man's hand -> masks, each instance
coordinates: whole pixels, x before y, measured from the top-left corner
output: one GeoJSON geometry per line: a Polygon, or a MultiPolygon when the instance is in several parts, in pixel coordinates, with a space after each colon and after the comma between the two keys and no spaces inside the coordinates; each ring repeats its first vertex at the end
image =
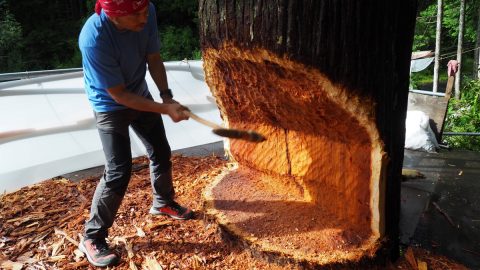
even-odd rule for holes
{"type": "Polygon", "coordinates": [[[164,106],[167,106],[167,113],[174,122],[178,122],[184,120],[188,120],[189,118],[187,111],[188,111],[188,108],[182,105],[181,105],[175,101],[175,103],[168,103],[168,104],[164,102],[164,106]]]}
{"type": "Polygon", "coordinates": [[[173,104],[177,103],[178,105],[178,102],[172,98],[168,97],[164,97],[166,98],[162,98],[163,103],[166,104],[173,104]]]}

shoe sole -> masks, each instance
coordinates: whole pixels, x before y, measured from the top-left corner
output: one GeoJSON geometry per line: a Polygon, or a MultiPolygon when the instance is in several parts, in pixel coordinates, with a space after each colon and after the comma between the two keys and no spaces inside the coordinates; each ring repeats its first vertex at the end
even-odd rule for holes
{"type": "Polygon", "coordinates": [[[101,264],[94,262],[92,258],[91,258],[86,250],[85,246],[84,246],[83,242],[80,242],[79,247],[78,245],[79,250],[83,252],[85,255],[90,264],[91,264],[97,267],[106,267],[114,265],[118,263],[119,259],[117,257],[117,261],[114,262],[110,264],[101,264]]]}
{"type": "Polygon", "coordinates": [[[159,215],[163,215],[168,216],[174,219],[179,220],[185,220],[192,219],[193,217],[193,212],[187,217],[183,217],[173,216],[169,214],[157,211],[150,207],[149,214],[157,216],[159,215]]]}

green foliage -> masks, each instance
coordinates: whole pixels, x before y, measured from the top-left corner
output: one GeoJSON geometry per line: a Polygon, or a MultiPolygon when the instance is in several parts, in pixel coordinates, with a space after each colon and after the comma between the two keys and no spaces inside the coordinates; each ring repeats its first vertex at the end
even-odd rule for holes
{"type": "MultiPolygon", "coordinates": [[[[411,73],[410,80],[410,89],[425,90],[431,90],[432,86],[433,78],[433,65],[430,65],[427,69],[417,72],[411,73]]],[[[439,81],[438,92],[445,92],[444,86],[446,85],[448,78],[446,68],[443,68],[439,73],[439,81]]],[[[444,66],[446,67],[446,63],[444,66]]]]}
{"type": "Polygon", "coordinates": [[[432,49],[432,44],[435,45],[436,22],[437,6],[436,4],[432,4],[422,11],[416,21],[415,34],[413,46],[413,51],[424,50],[428,50],[432,49]]]}
{"type": "Polygon", "coordinates": [[[194,36],[191,29],[188,27],[183,27],[167,26],[164,30],[160,30],[161,48],[161,54],[164,61],[177,60],[190,59],[195,58],[199,47],[198,40],[197,36],[194,36]]]}
{"type": "Polygon", "coordinates": [[[176,1],[168,0],[151,0],[155,5],[157,9],[157,20],[158,18],[160,29],[167,25],[174,26],[189,26],[194,33],[197,28],[198,20],[197,12],[198,10],[198,0],[174,0],[176,1]]]}
{"type": "MultiPolygon", "coordinates": [[[[449,104],[444,130],[451,132],[480,132],[480,81],[472,80],[464,86],[461,92],[462,94],[461,99],[459,100],[452,99],[449,104]]],[[[446,143],[455,148],[457,148],[480,151],[480,137],[466,136],[444,136],[446,143]]]]}
{"type": "Polygon", "coordinates": [[[59,59],[57,57],[53,63],[54,68],[57,69],[73,68],[77,68],[82,66],[82,56],[77,44],[77,39],[73,39],[68,41],[66,46],[70,48],[73,48],[72,56],[67,59],[59,59]]]}
{"type": "MultiPolygon", "coordinates": [[[[26,1],[0,0],[0,72],[12,72],[77,67],[81,67],[81,55],[77,45],[79,32],[84,23],[93,13],[96,0],[88,0],[84,1],[72,0],[53,1],[31,0],[26,1]]],[[[165,60],[197,59],[201,57],[198,34],[198,19],[197,15],[198,5],[198,0],[152,0],[157,9],[157,22],[160,32],[162,48],[161,53],[165,60]]]]}
{"type": "Polygon", "coordinates": [[[195,59],[200,59],[201,55],[200,51],[199,36],[197,11],[198,11],[198,0],[178,0],[174,1],[168,0],[153,0],[154,3],[157,9],[157,18],[159,26],[162,58],[166,61],[172,60],[195,59]]]}
{"type": "Polygon", "coordinates": [[[6,3],[2,3],[0,7],[0,12],[1,16],[0,23],[0,72],[7,72],[11,70],[18,69],[22,67],[19,63],[21,63],[21,48],[22,28],[20,24],[16,21],[14,17],[6,7],[6,3]]]}
{"type": "MultiPolygon", "coordinates": [[[[431,1],[431,4],[426,6],[419,14],[416,25],[414,42],[413,46],[413,50],[433,50],[435,46],[436,27],[437,5],[437,1],[431,1]]],[[[460,2],[457,0],[445,0],[443,9],[442,32],[441,40],[443,52],[448,52],[455,51],[458,37],[458,31],[460,6],[460,2]]],[[[476,39],[476,29],[477,13],[480,1],[467,1],[465,9],[464,38],[464,44],[473,44],[476,39]]]]}
{"type": "MultiPolygon", "coordinates": [[[[48,1],[32,0],[26,1],[0,0],[8,9],[11,15],[20,27],[21,31],[17,32],[17,39],[6,37],[9,41],[15,45],[6,57],[6,61],[2,61],[0,72],[30,71],[35,70],[52,69],[60,67],[79,67],[81,62],[76,59],[77,49],[77,40],[82,24],[82,19],[86,9],[84,1],[65,0],[61,1],[48,1]],[[4,67],[3,63],[15,63],[4,67]]],[[[87,12],[90,15],[92,11],[87,12]]]]}

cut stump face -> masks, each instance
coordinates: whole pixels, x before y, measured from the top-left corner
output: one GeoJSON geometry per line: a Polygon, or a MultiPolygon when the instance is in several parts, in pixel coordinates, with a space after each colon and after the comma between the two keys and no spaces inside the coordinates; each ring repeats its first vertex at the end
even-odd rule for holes
{"type": "Polygon", "coordinates": [[[226,170],[206,192],[208,212],[217,217],[224,228],[258,250],[278,254],[293,260],[323,265],[342,262],[354,262],[373,255],[377,251],[384,227],[380,213],[383,200],[383,182],[382,169],[385,164],[383,148],[373,117],[374,105],[370,100],[355,96],[338,85],[334,85],[319,71],[277,56],[261,49],[245,50],[226,43],[221,49],[206,49],[203,53],[207,82],[217,100],[225,123],[232,128],[256,130],[267,137],[267,141],[258,144],[239,140],[230,140],[228,150],[236,165],[233,169],[226,170]]]}

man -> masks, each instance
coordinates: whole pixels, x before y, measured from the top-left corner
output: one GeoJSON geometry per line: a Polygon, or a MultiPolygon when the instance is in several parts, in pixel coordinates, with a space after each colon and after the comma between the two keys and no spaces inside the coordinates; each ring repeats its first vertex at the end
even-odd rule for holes
{"type": "Polygon", "coordinates": [[[132,160],[128,129],[130,125],[146,146],[150,162],[150,171],[153,194],[153,205],[150,210],[150,214],[157,215],[163,214],[178,219],[191,219],[194,212],[175,203],[171,169],[171,150],[166,137],[161,115],[166,113],[174,122],[189,119],[185,112],[186,108],[176,102],[168,85],[165,69],[159,51],[159,43],[154,6],[147,0],[97,0],[94,14],[89,18],[83,27],[79,37],[79,46],[82,53],[86,93],[93,108],[106,160],[105,171],[97,187],[92,201],[90,217],[85,226],[84,238],[79,247],[86,255],[91,264],[102,267],[116,264],[119,260],[119,256],[110,250],[106,242],[108,230],[112,225],[130,180],[132,160]],[[160,93],[163,103],[154,102],[145,81],[146,65],[160,93]]]}

